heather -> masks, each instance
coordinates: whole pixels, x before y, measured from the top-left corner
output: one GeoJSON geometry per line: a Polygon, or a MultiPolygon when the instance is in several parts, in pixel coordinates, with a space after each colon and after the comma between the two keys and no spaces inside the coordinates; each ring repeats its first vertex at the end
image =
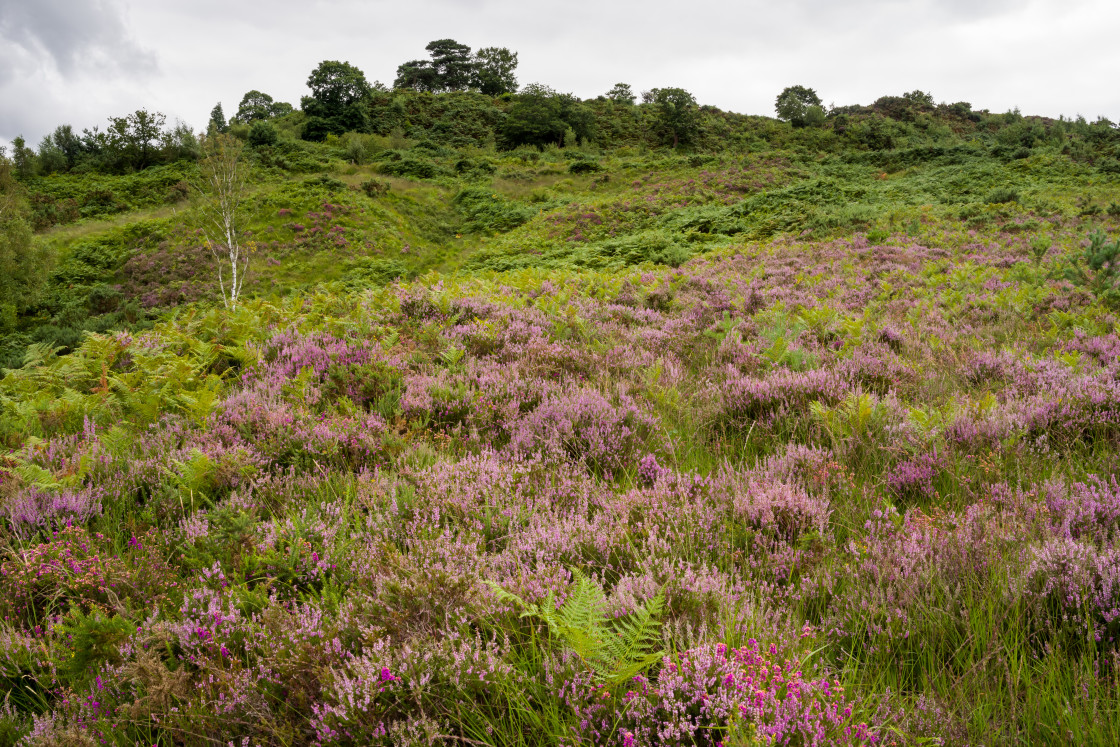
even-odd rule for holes
{"type": "MultiPolygon", "coordinates": [[[[856,107],[811,128],[706,110],[688,151],[642,139],[650,108],[624,117],[613,102],[595,102],[601,136],[542,148],[487,146],[486,132],[508,101],[463,94],[382,94],[411,106],[412,130],[255,145],[254,271],[241,304],[222,307],[199,235],[186,217],[157,210],[114,223],[95,215],[45,230],[35,240],[60,254],[37,307],[24,309],[6,343],[21,356],[0,378],[0,744],[422,745],[1111,744],[1120,740],[1120,449],[1120,356],[1112,267],[1120,187],[1108,167],[1113,128],[985,114],[973,119],[930,108],[915,122],[856,107]]],[[[87,175],[36,176],[44,194],[87,175]]]]}

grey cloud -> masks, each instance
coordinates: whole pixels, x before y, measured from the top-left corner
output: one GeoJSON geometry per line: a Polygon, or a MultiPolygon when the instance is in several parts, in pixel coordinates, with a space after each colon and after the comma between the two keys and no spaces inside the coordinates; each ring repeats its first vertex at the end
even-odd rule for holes
{"type": "Polygon", "coordinates": [[[24,54],[52,64],[57,71],[66,77],[91,70],[141,74],[151,71],[156,61],[154,54],[141,48],[131,37],[124,23],[120,8],[107,0],[4,0],[0,5],[0,45],[12,48],[18,47],[24,54]]]}

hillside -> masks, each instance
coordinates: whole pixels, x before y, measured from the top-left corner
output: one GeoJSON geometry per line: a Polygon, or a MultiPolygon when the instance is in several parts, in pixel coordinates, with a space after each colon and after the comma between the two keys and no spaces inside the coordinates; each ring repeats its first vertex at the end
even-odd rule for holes
{"type": "Polygon", "coordinates": [[[1120,132],[1113,125],[988,113],[910,93],[787,122],[693,107],[691,129],[675,131],[658,101],[576,100],[533,88],[514,94],[372,91],[362,132],[320,132],[313,106],[231,126],[228,133],[250,171],[239,225],[251,268],[242,298],[229,309],[204,235],[198,186],[216,130],[200,143],[178,134],[141,169],[98,155],[52,169],[42,148],[0,168],[5,252],[23,251],[7,280],[0,396],[0,680],[0,744],[506,745],[997,744],[1120,742],[1120,548],[1120,349],[1116,258],[1120,251],[1120,132]],[[514,122],[532,104],[564,124],[555,143],[514,143],[514,122]]]}

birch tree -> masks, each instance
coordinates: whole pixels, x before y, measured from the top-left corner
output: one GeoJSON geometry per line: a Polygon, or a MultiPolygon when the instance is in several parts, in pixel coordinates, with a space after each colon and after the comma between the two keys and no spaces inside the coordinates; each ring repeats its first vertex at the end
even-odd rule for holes
{"type": "Polygon", "coordinates": [[[216,134],[207,138],[204,144],[205,157],[200,163],[200,179],[198,189],[202,197],[200,209],[204,239],[215,260],[223,302],[227,309],[235,310],[249,269],[251,244],[243,247],[240,238],[249,174],[249,163],[245,160],[242,143],[228,134],[216,134]]]}

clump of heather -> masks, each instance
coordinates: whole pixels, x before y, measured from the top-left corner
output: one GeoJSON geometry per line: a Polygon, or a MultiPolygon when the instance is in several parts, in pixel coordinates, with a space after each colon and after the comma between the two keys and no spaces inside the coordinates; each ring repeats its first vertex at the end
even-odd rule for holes
{"type": "Polygon", "coordinates": [[[570,460],[584,464],[593,470],[616,471],[632,465],[637,455],[657,443],[659,435],[658,419],[630,397],[622,392],[610,398],[597,390],[583,388],[572,388],[548,398],[511,427],[511,447],[526,453],[538,453],[549,459],[570,460]]]}
{"type": "Polygon", "coordinates": [[[889,493],[897,500],[907,503],[930,500],[936,496],[934,483],[943,467],[943,461],[936,455],[923,454],[901,461],[889,469],[886,475],[886,486],[889,493]]]}
{"type": "Polygon", "coordinates": [[[685,651],[677,661],[666,659],[655,678],[637,676],[623,695],[615,717],[621,723],[615,743],[633,747],[639,745],[712,745],[762,742],[770,744],[877,744],[880,740],[875,728],[853,717],[853,705],[838,682],[806,677],[798,663],[782,659],[774,646],[765,649],[752,639],[745,647],[733,649],[721,644],[685,651]]]}

